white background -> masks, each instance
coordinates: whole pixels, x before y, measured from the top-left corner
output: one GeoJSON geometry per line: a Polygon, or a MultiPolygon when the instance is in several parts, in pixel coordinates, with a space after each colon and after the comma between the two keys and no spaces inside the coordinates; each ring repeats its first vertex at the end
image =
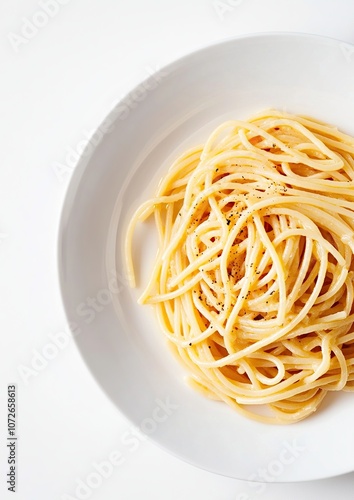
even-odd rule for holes
{"type": "Polygon", "coordinates": [[[199,470],[174,458],[148,441],[139,440],[135,450],[121,444],[122,435],[130,430],[130,426],[99,388],[83,362],[68,332],[60,299],[57,279],[56,244],[59,218],[71,171],[60,176],[54,165],[63,164],[70,148],[74,148],[99,124],[117,100],[154,70],[189,52],[218,40],[245,33],[273,31],[291,31],[323,34],[354,43],[354,3],[350,0],[154,0],[60,0],[42,0],[57,5],[50,18],[43,16],[39,0],[2,0],[0,6],[0,277],[0,465],[0,498],[16,498],[22,500],[72,500],[86,497],[95,500],[132,499],[177,500],[278,500],[353,498],[354,473],[332,479],[309,483],[256,486],[199,470]],[[7,470],[6,431],[7,427],[6,388],[16,382],[18,395],[17,493],[8,493],[5,476],[7,470]],[[86,490],[76,490],[80,481],[95,480],[95,464],[108,460],[113,450],[122,453],[122,463],[113,467],[99,485],[86,490]],[[55,352],[47,349],[54,336],[61,333],[67,344],[55,352]],[[50,361],[39,357],[43,351],[52,357],[50,361]],[[29,27],[32,21],[43,27],[29,27]]]}

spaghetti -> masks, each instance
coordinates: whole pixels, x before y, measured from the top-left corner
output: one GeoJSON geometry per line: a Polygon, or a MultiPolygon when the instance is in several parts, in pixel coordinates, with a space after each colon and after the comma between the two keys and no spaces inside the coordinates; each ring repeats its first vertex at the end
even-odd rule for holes
{"type": "Polygon", "coordinates": [[[159,250],[146,288],[139,300],[140,304],[154,304],[163,332],[188,370],[190,382],[208,396],[224,401],[243,414],[264,422],[289,423],[301,420],[315,411],[328,391],[354,390],[354,294],[353,290],[354,254],[354,139],[335,128],[311,118],[296,116],[272,110],[263,113],[246,122],[229,121],[216,128],[204,145],[190,150],[177,159],[161,181],[155,197],[142,204],[130,222],[126,240],[127,271],[135,285],[131,252],[134,230],[138,222],[154,214],[159,240],[159,250]],[[259,405],[268,405],[270,412],[258,412],[259,405]]]}

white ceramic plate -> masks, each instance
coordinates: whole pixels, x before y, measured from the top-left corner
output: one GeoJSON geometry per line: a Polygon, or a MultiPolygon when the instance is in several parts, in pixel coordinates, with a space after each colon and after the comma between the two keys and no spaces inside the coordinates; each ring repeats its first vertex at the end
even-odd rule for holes
{"type": "MultiPolygon", "coordinates": [[[[170,352],[149,308],[138,306],[135,301],[140,290],[130,290],[126,283],[122,258],[122,244],[127,221],[140,202],[152,193],[160,176],[179,152],[203,140],[216,125],[229,118],[243,119],[262,109],[272,107],[300,114],[308,114],[336,125],[354,135],[354,48],[338,41],[313,36],[290,34],[271,34],[238,38],[200,50],[172,64],[137,87],[117,107],[100,127],[87,147],[74,173],[63,210],[59,241],[59,261],[62,295],[68,318],[77,325],[74,331],[78,347],[98,382],[119,409],[158,444],[188,462],[214,472],[241,479],[285,482],[322,478],[354,470],[354,394],[329,394],[317,414],[292,426],[270,426],[247,420],[222,403],[211,401],[196,393],[185,384],[182,369],[170,352]]],[[[138,238],[136,256],[139,263],[138,272],[143,281],[151,262],[154,243],[148,224],[138,238]]],[[[133,441],[122,444],[133,447],[133,441]]]]}

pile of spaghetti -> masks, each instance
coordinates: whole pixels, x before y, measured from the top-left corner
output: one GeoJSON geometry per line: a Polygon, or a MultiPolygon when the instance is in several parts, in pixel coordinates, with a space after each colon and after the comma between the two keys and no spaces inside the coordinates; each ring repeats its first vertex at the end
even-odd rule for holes
{"type": "Polygon", "coordinates": [[[154,215],[159,239],[159,249],[149,282],[139,301],[143,304],[154,304],[162,330],[187,368],[192,384],[207,395],[224,401],[245,415],[264,422],[289,423],[301,420],[316,410],[328,391],[354,390],[354,309],[353,305],[354,239],[354,139],[325,124],[311,118],[296,116],[272,110],[263,113],[246,122],[229,121],[216,128],[204,145],[188,151],[177,159],[159,185],[156,195],[137,210],[129,226],[126,243],[128,273],[133,276],[132,248],[133,234],[137,221],[154,215]],[[259,412],[259,405],[267,405],[271,411],[259,412]]]}

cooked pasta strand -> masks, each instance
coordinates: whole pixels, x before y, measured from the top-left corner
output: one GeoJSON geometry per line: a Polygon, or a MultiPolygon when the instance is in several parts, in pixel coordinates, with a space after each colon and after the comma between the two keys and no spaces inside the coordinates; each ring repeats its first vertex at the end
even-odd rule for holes
{"type": "Polygon", "coordinates": [[[243,415],[268,423],[292,423],[311,415],[318,407],[328,391],[354,390],[354,138],[312,118],[292,115],[274,110],[267,110],[246,122],[230,120],[215,129],[204,145],[188,151],[176,160],[160,184],[155,196],[138,208],[129,225],[126,241],[126,263],[131,285],[136,286],[132,256],[133,234],[138,222],[154,214],[159,240],[159,249],[148,284],[139,301],[143,304],[154,304],[163,331],[186,368],[193,386],[209,397],[224,401],[243,415]],[[250,410],[251,406],[268,405],[271,414],[264,416],[250,410]]]}

